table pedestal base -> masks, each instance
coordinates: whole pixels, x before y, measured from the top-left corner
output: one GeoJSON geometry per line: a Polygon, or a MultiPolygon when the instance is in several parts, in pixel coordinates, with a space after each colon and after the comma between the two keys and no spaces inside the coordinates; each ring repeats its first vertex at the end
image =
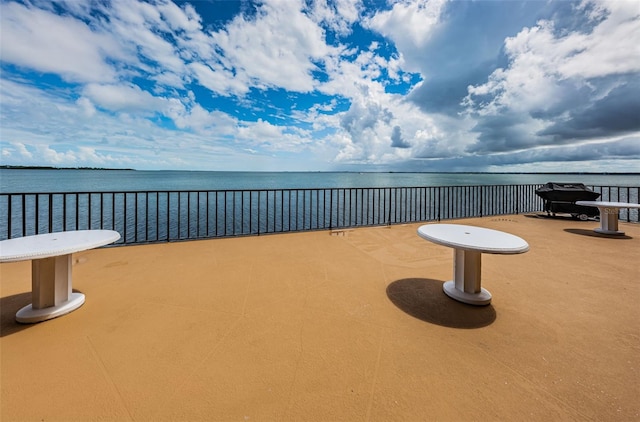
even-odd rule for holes
{"type": "Polygon", "coordinates": [[[16,320],[21,323],[35,323],[54,318],[68,313],[80,307],[85,302],[85,296],[80,293],[73,293],[72,288],[72,254],[32,260],[32,304],[21,309],[16,315],[16,320]]]}
{"type": "Polygon", "coordinates": [[[601,234],[610,235],[620,236],[624,236],[625,234],[624,232],[620,231],[607,230],[602,228],[598,228],[594,229],[594,232],[601,234]]]}
{"type": "Polygon", "coordinates": [[[469,293],[456,289],[454,281],[448,281],[443,284],[443,290],[445,294],[455,300],[472,305],[480,305],[482,306],[490,304],[492,296],[490,292],[483,288],[481,288],[481,291],[477,293],[469,293]]]}
{"type": "Polygon", "coordinates": [[[37,309],[33,308],[32,304],[25,306],[16,313],[16,321],[20,323],[35,323],[58,317],[69,313],[83,305],[85,301],[85,294],[73,292],[68,300],[58,305],[37,309]]]}
{"type": "Polygon", "coordinates": [[[601,227],[594,229],[594,231],[601,234],[612,235],[624,235],[624,232],[618,230],[618,209],[616,208],[612,209],[610,208],[600,208],[600,219],[601,227]]]}
{"type": "Polygon", "coordinates": [[[443,285],[444,292],[450,297],[461,302],[473,305],[488,305],[491,301],[491,294],[485,289],[481,287],[481,253],[477,251],[471,251],[459,249],[454,249],[454,265],[453,263],[454,280],[447,282],[443,285]]]}

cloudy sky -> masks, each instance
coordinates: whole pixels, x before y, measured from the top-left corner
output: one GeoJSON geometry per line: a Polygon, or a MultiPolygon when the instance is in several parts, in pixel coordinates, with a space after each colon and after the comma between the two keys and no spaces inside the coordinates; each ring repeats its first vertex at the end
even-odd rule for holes
{"type": "Polygon", "coordinates": [[[139,2],[134,0],[0,1],[1,50],[0,103],[1,164],[9,165],[38,165],[152,169],[231,170],[476,171],[640,171],[640,5],[637,0],[592,1],[292,0],[237,1],[217,0],[139,2]]]}

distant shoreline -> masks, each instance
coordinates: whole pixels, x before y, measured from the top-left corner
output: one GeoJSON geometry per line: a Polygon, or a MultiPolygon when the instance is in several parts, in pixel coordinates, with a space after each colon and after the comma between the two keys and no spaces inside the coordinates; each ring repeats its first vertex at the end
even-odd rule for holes
{"type": "MultiPolygon", "coordinates": [[[[546,174],[581,175],[616,175],[627,176],[640,175],[640,172],[542,172],[496,172],[474,171],[450,172],[452,171],[424,171],[426,172],[413,171],[340,171],[333,170],[329,171],[255,171],[255,173],[360,173],[367,174],[365,173],[414,174],[422,173],[425,174],[521,174],[525,175],[529,174],[533,175],[538,174],[542,175],[546,174]]],[[[223,170],[138,170],[131,168],[111,168],[89,167],[63,167],[41,166],[0,165],[0,169],[19,170],[87,170],[110,171],[163,171],[196,172],[216,172],[231,173],[254,172],[250,170],[227,171],[223,170]]]]}
{"type": "Polygon", "coordinates": [[[41,166],[28,166],[6,165],[0,165],[0,169],[4,169],[35,170],[96,170],[119,171],[135,171],[135,169],[125,168],[110,168],[88,167],[63,167],[41,166]]]}

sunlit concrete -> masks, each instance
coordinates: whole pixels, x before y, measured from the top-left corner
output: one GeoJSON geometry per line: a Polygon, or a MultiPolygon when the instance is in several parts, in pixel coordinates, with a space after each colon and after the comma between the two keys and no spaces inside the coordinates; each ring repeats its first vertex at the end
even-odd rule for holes
{"type": "Polygon", "coordinates": [[[520,215],[450,221],[506,231],[526,239],[531,251],[518,255],[482,255],[482,285],[494,295],[490,306],[477,307],[456,302],[443,293],[442,284],[452,278],[453,250],[424,241],[415,233],[420,224],[148,245],[104,248],[73,254],[73,287],[86,295],[86,304],[71,314],[41,323],[23,326],[14,321],[16,311],[30,302],[30,262],[0,264],[1,322],[1,421],[420,421],[482,421],[637,420],[640,416],[640,224],[619,223],[626,236],[606,237],[592,232],[599,222],[520,215]]]}

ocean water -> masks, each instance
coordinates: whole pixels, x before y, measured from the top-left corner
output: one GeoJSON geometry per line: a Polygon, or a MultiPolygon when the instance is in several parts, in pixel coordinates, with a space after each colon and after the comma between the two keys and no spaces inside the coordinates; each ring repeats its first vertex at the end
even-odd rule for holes
{"type": "Polygon", "coordinates": [[[0,169],[0,193],[105,192],[141,191],[236,190],[335,188],[414,187],[439,186],[542,184],[547,182],[580,183],[599,186],[640,186],[640,174],[624,175],[598,174],[522,174],[500,173],[441,173],[329,172],[222,172],[178,171],[90,170],[0,169]]]}

